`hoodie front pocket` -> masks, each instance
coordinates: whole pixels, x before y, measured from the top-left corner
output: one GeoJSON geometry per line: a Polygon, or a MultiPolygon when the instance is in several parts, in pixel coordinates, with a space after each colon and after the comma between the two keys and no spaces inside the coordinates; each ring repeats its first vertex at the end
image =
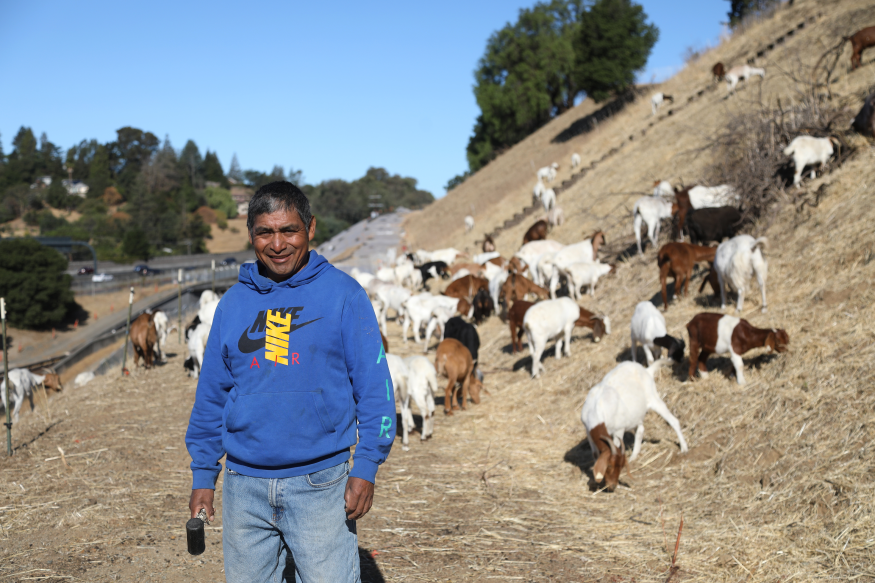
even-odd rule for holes
{"type": "Polygon", "coordinates": [[[310,391],[296,391],[239,395],[229,413],[226,423],[228,453],[241,460],[257,465],[274,466],[306,462],[322,455],[333,453],[336,447],[336,431],[322,396],[322,389],[310,391]]]}

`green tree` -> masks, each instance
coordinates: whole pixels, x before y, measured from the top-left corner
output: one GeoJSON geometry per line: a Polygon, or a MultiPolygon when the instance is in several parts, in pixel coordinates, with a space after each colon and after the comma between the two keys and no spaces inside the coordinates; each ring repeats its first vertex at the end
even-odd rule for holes
{"type": "Polygon", "coordinates": [[[728,0],[730,3],[730,11],[726,14],[729,18],[730,26],[734,27],[741,23],[745,17],[762,12],[774,5],[778,4],[781,0],[728,0]]]}
{"type": "Polygon", "coordinates": [[[624,91],[634,83],[635,73],[645,66],[652,48],[660,34],[655,25],[646,23],[647,16],[642,7],[629,0],[596,0],[589,10],[581,14],[579,27],[574,44],[577,61],[576,78],[581,89],[598,102],[624,91]]]}
{"type": "Polygon", "coordinates": [[[61,179],[54,179],[46,192],[45,197],[46,202],[51,206],[57,209],[66,209],[75,205],[70,199],[79,197],[70,197],[66,189],[63,185],[61,179]]]}
{"type": "MultiPolygon", "coordinates": [[[[110,155],[118,183],[124,191],[134,182],[142,167],[157,150],[160,142],[154,134],[130,126],[126,126],[117,130],[117,140],[110,147],[110,155]]],[[[101,189],[98,196],[104,194],[101,189]]]]}
{"type": "Polygon", "coordinates": [[[485,55],[480,59],[475,75],[474,94],[481,112],[467,150],[470,171],[475,171],[490,160],[500,151],[518,142],[555,116],[572,107],[580,92],[575,73],[576,60],[572,43],[578,26],[577,19],[582,9],[582,0],[554,0],[536,4],[532,9],[521,9],[516,23],[507,25],[488,39],[485,55]]]}
{"type": "Polygon", "coordinates": [[[208,187],[204,190],[204,194],[208,206],[224,213],[227,218],[233,218],[237,216],[237,206],[229,190],[221,188],[212,187],[208,187]]]}
{"type": "Polygon", "coordinates": [[[243,182],[245,178],[241,169],[236,153],[234,153],[231,162],[227,176],[232,179],[238,182],[243,182]]]}
{"type": "Polygon", "coordinates": [[[145,232],[138,227],[133,227],[125,232],[122,244],[122,249],[127,256],[148,261],[152,255],[149,241],[145,232]]]}
{"type": "Polygon", "coordinates": [[[207,181],[217,182],[225,188],[229,188],[230,184],[226,178],[220,162],[215,152],[211,152],[207,149],[203,162],[203,169],[204,179],[207,181]]]}
{"type": "Polygon", "coordinates": [[[72,290],[70,288],[71,276],[64,273],[67,267],[67,260],[63,255],[30,239],[19,239],[15,240],[0,241],[0,296],[6,297],[9,324],[21,328],[42,329],[63,324],[66,317],[77,308],[72,290]]]}
{"type": "Polygon", "coordinates": [[[109,148],[103,145],[98,145],[90,161],[87,182],[89,186],[88,198],[101,198],[106,188],[112,185],[109,148]]]}
{"type": "Polygon", "coordinates": [[[461,184],[471,175],[471,171],[466,171],[463,173],[455,176],[448,181],[444,188],[446,192],[448,192],[461,184]]]}
{"type": "Polygon", "coordinates": [[[195,189],[199,189],[203,187],[204,177],[204,161],[194,140],[188,140],[179,155],[178,160],[185,185],[195,189]]]}

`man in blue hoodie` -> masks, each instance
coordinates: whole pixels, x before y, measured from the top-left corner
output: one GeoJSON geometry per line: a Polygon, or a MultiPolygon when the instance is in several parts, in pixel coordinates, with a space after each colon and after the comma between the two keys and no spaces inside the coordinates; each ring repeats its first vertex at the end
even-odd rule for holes
{"type": "Polygon", "coordinates": [[[234,583],[279,581],[291,552],[298,581],[360,582],[360,571],[355,521],[370,510],[378,467],[386,460],[396,434],[394,392],[372,304],[359,284],[308,247],[316,228],[306,196],[290,182],[275,182],[260,188],[250,202],[247,226],[258,263],[241,265],[239,280],[221,299],[212,323],[186,439],[194,478],[190,506],[192,518],[203,508],[212,521],[214,493],[223,455],[227,455],[223,483],[223,541],[226,582],[234,583]],[[350,472],[350,447],[356,447],[350,472]]]}

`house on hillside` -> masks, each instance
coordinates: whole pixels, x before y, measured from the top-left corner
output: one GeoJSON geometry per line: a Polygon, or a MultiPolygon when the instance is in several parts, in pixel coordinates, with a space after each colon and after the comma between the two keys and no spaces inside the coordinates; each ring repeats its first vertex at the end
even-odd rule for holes
{"type": "Polygon", "coordinates": [[[74,180],[66,179],[62,180],[62,184],[66,189],[69,195],[75,195],[84,198],[89,191],[89,186],[81,180],[76,179],[74,180]]]}
{"type": "Polygon", "coordinates": [[[248,215],[248,204],[253,195],[252,189],[242,186],[236,185],[232,185],[231,189],[230,189],[232,197],[237,206],[238,215],[248,215]]]}
{"type": "Polygon", "coordinates": [[[44,188],[50,186],[52,182],[52,176],[41,176],[36,178],[36,182],[30,185],[30,189],[44,188]]]}

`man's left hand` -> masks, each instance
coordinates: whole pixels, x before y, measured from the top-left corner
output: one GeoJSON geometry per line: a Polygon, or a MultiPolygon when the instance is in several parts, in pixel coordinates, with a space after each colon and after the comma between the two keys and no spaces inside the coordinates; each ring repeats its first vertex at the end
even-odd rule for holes
{"type": "Polygon", "coordinates": [[[344,498],[345,502],[345,509],[348,520],[356,520],[363,517],[370,509],[372,505],[374,493],[374,484],[366,480],[355,477],[350,477],[347,482],[344,498]]]}

